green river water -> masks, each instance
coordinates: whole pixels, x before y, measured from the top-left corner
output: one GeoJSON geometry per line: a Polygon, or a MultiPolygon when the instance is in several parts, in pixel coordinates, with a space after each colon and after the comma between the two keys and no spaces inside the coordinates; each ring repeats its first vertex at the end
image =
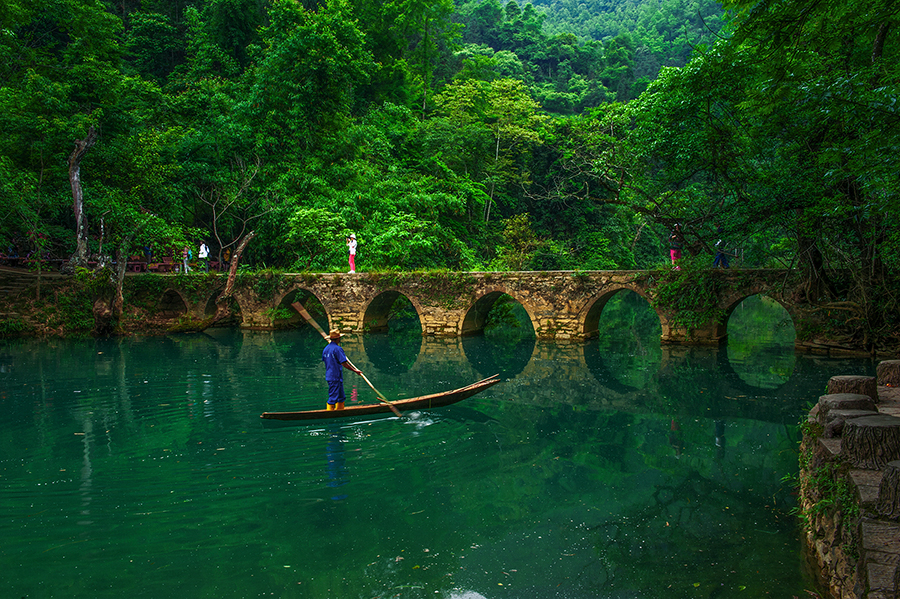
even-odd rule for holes
{"type": "MultiPolygon", "coordinates": [[[[499,372],[504,382],[454,406],[409,415],[264,428],[260,412],[324,407],[325,389],[321,339],[310,330],[263,332],[216,329],[204,334],[148,338],[0,341],[0,569],[0,597],[20,598],[416,598],[463,599],[803,597],[816,586],[806,567],[791,485],[781,479],[797,472],[798,421],[834,374],[872,374],[873,361],[795,355],[764,315],[758,329],[731,319],[729,345],[718,349],[660,347],[644,314],[625,311],[596,341],[573,344],[541,343],[526,334],[429,341],[402,331],[347,340],[347,355],[387,397],[396,399],[455,388],[499,372]]],[[[375,402],[375,396],[356,374],[345,374],[348,401],[375,402]]]]}

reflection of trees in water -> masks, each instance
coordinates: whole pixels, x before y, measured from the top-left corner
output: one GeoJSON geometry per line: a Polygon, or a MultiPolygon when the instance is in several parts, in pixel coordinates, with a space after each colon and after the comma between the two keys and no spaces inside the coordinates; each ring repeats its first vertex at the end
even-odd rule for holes
{"type": "Polygon", "coordinates": [[[727,354],[734,371],[746,382],[756,387],[772,389],[781,386],[789,379],[795,367],[796,359],[794,344],[796,336],[794,326],[790,316],[780,304],[764,296],[755,295],[747,298],[738,305],[729,317],[727,327],[727,354]]]}
{"type": "MultiPolygon", "coordinates": [[[[706,478],[696,471],[673,474],[663,485],[657,485],[647,506],[615,517],[591,529],[598,561],[605,565],[603,586],[610,589],[629,588],[635,592],[657,596],[659,589],[690,589],[698,596],[735,596],[742,591],[749,596],[762,596],[771,591],[771,581],[791,578],[795,565],[773,561],[772,555],[782,555],[784,543],[794,539],[794,521],[786,509],[774,518],[766,502],[756,494],[734,489],[732,485],[706,478]],[[706,571],[710,562],[719,563],[718,571],[726,573],[716,580],[700,580],[697,573],[706,571]],[[768,529],[747,528],[747,522],[766,522],[768,529]],[[720,567],[731,563],[734,567],[720,567]]],[[[776,502],[788,506],[787,489],[779,489],[776,502]]],[[[753,488],[753,481],[744,479],[742,488],[753,488]]],[[[759,481],[763,488],[772,486],[763,481],[759,481]]]]}
{"type": "Polygon", "coordinates": [[[620,291],[606,302],[598,322],[598,339],[585,347],[585,357],[589,367],[601,383],[615,390],[619,388],[633,390],[647,387],[655,376],[661,356],[660,342],[661,328],[658,316],[643,298],[631,291],[620,291]]]}
{"type": "Polygon", "coordinates": [[[409,299],[402,295],[398,295],[391,305],[387,313],[387,332],[366,333],[363,338],[364,349],[368,358],[379,371],[387,374],[398,375],[407,372],[417,360],[422,344],[422,327],[415,309],[409,299]]]}
{"type": "Polygon", "coordinates": [[[815,398],[800,396],[809,383],[798,369],[785,384],[773,389],[761,388],[749,384],[735,372],[724,348],[668,346],[663,348],[661,362],[647,364],[646,384],[639,389],[622,383],[619,374],[611,371],[607,357],[598,346],[588,342],[584,347],[585,362],[594,378],[600,383],[598,393],[608,395],[608,400],[633,411],[696,417],[725,418],[748,418],[764,421],[795,424],[804,405],[815,398]]]}
{"type": "Polygon", "coordinates": [[[284,359],[286,364],[290,366],[302,366],[315,367],[321,363],[322,352],[326,344],[319,333],[310,326],[305,326],[295,330],[276,332],[273,337],[274,350],[284,359]]]}
{"type": "Polygon", "coordinates": [[[384,374],[398,375],[407,372],[417,360],[422,344],[421,334],[417,335],[390,332],[366,334],[363,338],[363,343],[366,355],[375,368],[384,374]]]}
{"type": "Polygon", "coordinates": [[[584,348],[584,354],[586,365],[598,382],[603,386],[617,393],[624,394],[638,390],[638,387],[631,386],[626,381],[630,378],[622,376],[623,369],[621,361],[617,361],[610,353],[608,345],[604,343],[603,348],[597,341],[589,341],[584,348]]]}
{"type": "Polygon", "coordinates": [[[796,354],[793,347],[760,347],[749,350],[735,350],[730,345],[724,350],[728,356],[733,369],[742,380],[755,387],[765,389],[776,389],[789,380],[794,369],[796,361],[796,354]]]}
{"type": "Polygon", "coordinates": [[[734,571],[743,576],[759,570],[777,580],[791,577],[769,555],[784,556],[783,544],[794,539],[794,522],[786,511],[791,507],[790,489],[779,484],[782,469],[795,465],[796,439],[785,426],[745,421],[730,424],[697,416],[677,420],[679,425],[673,432],[671,416],[630,414],[616,411],[588,412],[565,406],[537,407],[504,401],[494,413],[497,433],[504,448],[504,480],[516,479],[516,486],[492,481],[492,511],[519,513],[538,503],[569,507],[559,533],[593,541],[595,556],[581,552],[580,571],[590,573],[590,581],[584,581],[599,597],[615,592],[652,597],[689,596],[695,582],[703,581],[706,596],[731,596],[741,585],[759,590],[763,582],[742,580],[736,575],[719,580],[730,591],[714,595],[708,575],[711,560],[732,565],[715,571],[734,571]],[[774,506],[779,507],[784,519],[772,525],[774,506]],[[586,509],[579,518],[577,499],[587,500],[586,509]],[[747,530],[748,523],[762,523],[765,530],[747,530]],[[591,532],[585,536],[582,523],[588,523],[591,532]],[[758,548],[772,547],[773,551],[760,554],[758,548]],[[682,591],[659,592],[676,586],[682,591]]]}
{"type": "Polygon", "coordinates": [[[766,421],[785,419],[793,424],[796,420],[796,401],[780,401],[774,396],[767,397],[760,395],[761,390],[746,385],[731,369],[728,361],[722,359],[725,353],[715,348],[689,348],[670,355],[659,372],[657,393],[653,395],[657,404],[653,410],[658,412],[693,416],[754,418],[766,421]]]}
{"type": "Polygon", "coordinates": [[[463,337],[463,349],[467,359],[480,375],[484,377],[499,373],[502,378],[511,378],[521,373],[529,363],[535,347],[535,339],[498,340],[486,335],[463,337]]]}
{"type": "Polygon", "coordinates": [[[760,388],[747,383],[734,371],[724,348],[668,348],[670,353],[665,360],[657,381],[657,392],[650,396],[657,405],[653,408],[656,412],[719,418],[744,418],[795,425],[806,400],[798,395],[806,384],[795,376],[778,388],[760,388]]]}

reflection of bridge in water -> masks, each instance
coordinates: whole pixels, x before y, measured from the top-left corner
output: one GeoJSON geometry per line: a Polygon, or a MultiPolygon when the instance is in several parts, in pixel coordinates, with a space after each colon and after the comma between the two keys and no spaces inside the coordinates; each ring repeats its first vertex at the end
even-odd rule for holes
{"type": "MultiPolygon", "coordinates": [[[[653,359],[629,367],[645,369],[642,377],[632,377],[595,342],[565,343],[534,341],[510,346],[484,338],[419,338],[405,346],[394,334],[377,334],[347,338],[344,343],[348,355],[388,398],[410,397],[454,388],[499,372],[505,381],[459,407],[489,406],[479,411],[489,417],[491,404],[506,399],[538,409],[649,414],[717,420],[751,419],[788,426],[796,425],[803,408],[817,400],[829,376],[851,374],[874,375],[874,361],[826,359],[808,355],[794,355],[789,347],[784,352],[793,359],[792,366],[771,380],[772,389],[752,385],[740,370],[746,365],[731,362],[726,348],[663,346],[653,359]]],[[[140,395],[129,387],[144,379],[144,365],[162,360],[180,369],[193,367],[198,390],[208,389],[195,365],[213,362],[224,365],[220,375],[228,379],[229,396],[214,398],[239,410],[246,398],[260,393],[260,379],[278,382],[272,405],[293,406],[297,401],[324,400],[324,372],[320,373],[323,342],[313,330],[269,331],[215,329],[206,334],[176,335],[145,344],[125,338],[98,339],[81,346],[84,376],[90,378],[98,372],[117,378],[116,393],[122,394],[122,406],[129,406],[140,395]]],[[[30,339],[9,344],[0,357],[0,370],[31,369],[52,375],[56,362],[68,359],[69,344],[50,345],[50,357],[45,366],[31,361],[32,352],[16,349],[29,347],[30,339]]],[[[347,375],[348,385],[355,385],[366,402],[375,398],[358,377],[347,375]]],[[[771,363],[756,363],[757,372],[767,371],[771,363]]],[[[244,415],[250,423],[256,417],[244,415]]]]}
{"type": "MultiPolygon", "coordinates": [[[[793,370],[770,388],[762,388],[746,382],[732,365],[725,348],[663,346],[660,362],[648,366],[655,369],[645,377],[646,384],[640,388],[626,384],[608,366],[596,343],[550,343],[530,341],[511,346],[492,344],[483,338],[424,338],[413,349],[401,348],[402,360],[386,351],[389,335],[372,335],[361,338],[350,338],[343,344],[356,365],[380,379],[402,379],[405,388],[431,392],[440,390],[442,378],[455,380],[460,376],[473,380],[498,373],[505,379],[502,394],[524,404],[549,408],[567,405],[574,410],[617,411],[679,415],[716,419],[744,418],[793,425],[798,422],[798,408],[819,398],[803,396],[810,377],[822,378],[822,364],[813,356],[797,355],[793,370]]],[[[849,364],[842,372],[840,362],[833,360],[828,362],[837,375],[855,371],[849,364]]],[[[767,369],[770,364],[759,364],[757,368],[767,369]]]]}

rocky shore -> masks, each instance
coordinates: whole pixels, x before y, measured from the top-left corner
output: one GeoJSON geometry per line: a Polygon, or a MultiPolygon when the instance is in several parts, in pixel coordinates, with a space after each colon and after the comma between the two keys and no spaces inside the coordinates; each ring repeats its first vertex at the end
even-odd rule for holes
{"type": "Polygon", "coordinates": [[[805,520],[807,545],[825,585],[835,599],[900,599],[900,361],[884,361],[878,364],[876,377],[854,376],[831,377],[826,392],[812,409],[805,424],[800,456],[800,516],[805,520]]]}

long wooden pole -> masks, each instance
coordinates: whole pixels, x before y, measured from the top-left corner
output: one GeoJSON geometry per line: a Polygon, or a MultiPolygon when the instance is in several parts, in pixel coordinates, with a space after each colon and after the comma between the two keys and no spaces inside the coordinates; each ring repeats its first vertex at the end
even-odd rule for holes
{"type": "MultiPolygon", "coordinates": [[[[292,307],[317,330],[326,341],[330,342],[329,338],[325,332],[306,310],[300,302],[293,302],[292,307]]],[[[359,373],[362,378],[375,393],[379,400],[388,405],[391,410],[400,418],[401,412],[389,401],[385,397],[381,392],[376,389],[360,369],[359,373]]],[[[355,367],[347,358],[348,363],[355,367]]]]}

